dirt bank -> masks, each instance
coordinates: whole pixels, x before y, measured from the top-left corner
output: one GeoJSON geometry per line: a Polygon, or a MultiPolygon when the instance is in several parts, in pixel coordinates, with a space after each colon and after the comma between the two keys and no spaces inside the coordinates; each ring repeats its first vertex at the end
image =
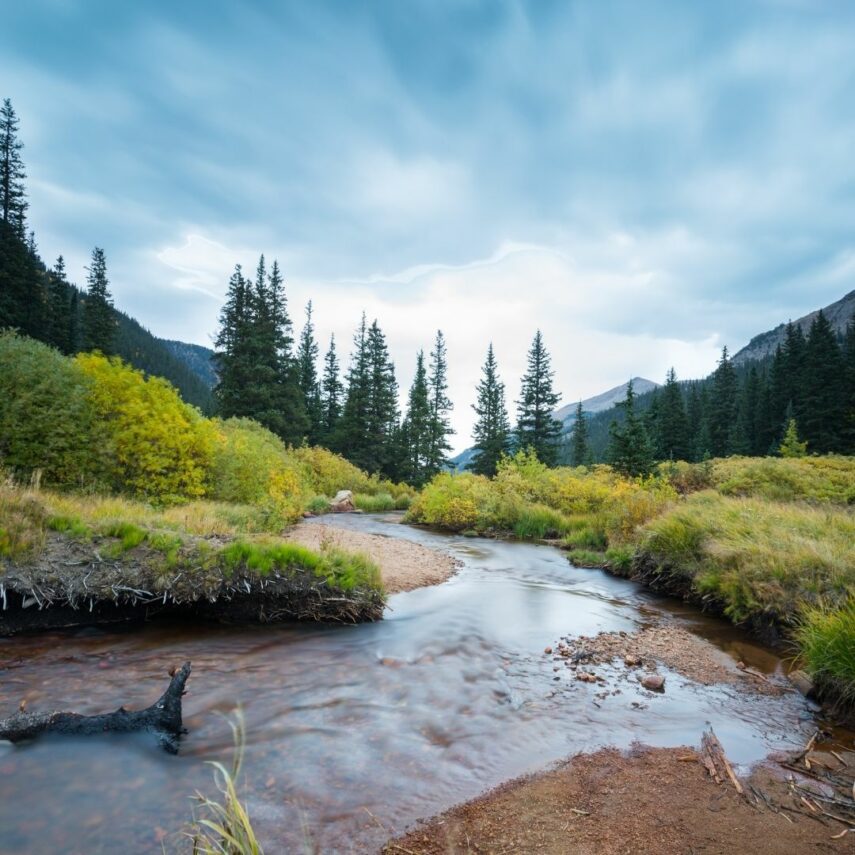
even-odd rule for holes
{"type": "Polygon", "coordinates": [[[444,582],[457,570],[457,563],[451,556],[409,541],[314,523],[302,523],[287,534],[287,539],[315,550],[321,550],[326,544],[351,552],[360,552],[367,555],[380,567],[383,583],[387,593],[397,593],[444,582]]]}
{"type": "MultiPolygon", "coordinates": [[[[611,748],[576,757],[554,770],[513,781],[473,801],[457,807],[385,845],[385,855],[447,855],[451,853],[540,853],[559,855],[616,855],[620,853],[654,853],[662,855],[693,853],[751,853],[755,855],[852,852],[855,833],[833,839],[849,826],[810,810],[790,788],[783,768],[771,764],[757,768],[744,785],[748,797],[738,795],[730,784],[716,784],[705,771],[695,750],[636,747],[626,755],[611,748]]],[[[855,752],[843,757],[852,766],[855,762],[855,752]]]]}

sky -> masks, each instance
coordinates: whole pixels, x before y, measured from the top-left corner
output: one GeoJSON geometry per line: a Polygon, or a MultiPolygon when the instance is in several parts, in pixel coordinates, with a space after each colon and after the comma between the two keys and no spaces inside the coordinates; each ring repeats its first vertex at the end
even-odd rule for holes
{"type": "Polygon", "coordinates": [[[253,271],[260,253],[280,261],[297,330],[310,298],[323,351],[333,332],[345,357],[362,310],[386,331],[404,399],[419,348],[429,350],[438,327],[448,339],[455,450],[469,445],[474,387],[491,340],[513,409],[533,332],[542,329],[563,403],[597,394],[637,374],[660,382],[672,364],[681,378],[701,377],[713,369],[723,344],[737,351],[753,335],[839,298],[855,287],[855,8],[849,0],[722,0],[716,3],[544,0],[398,0],[347,2],[29,0],[4,5],[0,30],[0,97],[10,97],[21,121],[32,225],[44,260],[64,254],[71,278],[81,283],[92,246],[105,248],[114,303],[160,336],[211,345],[230,272],[237,262],[253,271]]]}

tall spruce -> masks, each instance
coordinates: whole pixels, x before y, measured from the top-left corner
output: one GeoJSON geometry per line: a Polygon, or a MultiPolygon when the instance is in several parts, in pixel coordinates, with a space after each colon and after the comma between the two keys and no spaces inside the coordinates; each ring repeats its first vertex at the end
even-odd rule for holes
{"type": "Polygon", "coordinates": [[[840,449],[840,441],[844,433],[847,388],[844,356],[835,334],[823,311],[820,311],[811,323],[804,351],[803,377],[803,390],[800,409],[796,409],[796,419],[803,438],[807,441],[812,452],[826,453],[840,449]]]}
{"type": "Polygon", "coordinates": [[[336,350],[335,337],[331,334],[329,347],[324,358],[324,366],[321,384],[321,441],[325,446],[335,449],[337,445],[336,439],[341,415],[343,387],[340,378],[340,368],[336,350]]]}
{"type": "Polygon", "coordinates": [[[298,382],[304,401],[309,424],[307,438],[311,444],[319,443],[324,433],[323,420],[323,410],[320,385],[317,372],[319,348],[314,336],[313,311],[311,299],[306,305],[306,320],[301,333],[297,352],[298,382]]]}
{"type": "Polygon", "coordinates": [[[713,376],[708,415],[710,438],[710,453],[715,457],[726,457],[734,452],[733,446],[734,428],[737,419],[738,387],[738,379],[726,345],[713,376]]]}
{"type": "Polygon", "coordinates": [[[24,180],[26,175],[21,155],[23,144],[18,138],[19,122],[10,99],[6,98],[0,108],[0,218],[12,227],[17,236],[23,240],[25,236],[27,203],[24,180]]]}
{"type": "Polygon", "coordinates": [[[220,314],[220,326],[215,342],[215,358],[218,380],[214,391],[220,415],[226,418],[253,415],[245,394],[253,369],[252,353],[250,347],[252,320],[251,303],[247,281],[243,275],[241,265],[237,264],[230,278],[225,302],[220,314]]]}
{"type": "Polygon", "coordinates": [[[647,476],[653,471],[654,461],[653,450],[644,420],[636,410],[636,399],[633,382],[629,380],[625,400],[617,405],[623,412],[623,422],[612,421],[610,428],[610,439],[608,451],[608,460],[617,471],[629,477],[647,476]]]}
{"type": "Polygon", "coordinates": [[[553,413],[561,395],[553,390],[554,373],[551,368],[551,359],[545,347],[541,331],[537,330],[527,356],[527,369],[522,379],[520,398],[517,402],[516,444],[519,449],[531,448],[535,451],[539,460],[549,466],[556,465],[562,423],[553,417],[553,413]]]}
{"type": "Polygon", "coordinates": [[[406,414],[401,427],[400,443],[404,459],[400,474],[402,479],[416,486],[422,486],[428,479],[428,466],[429,462],[431,411],[427,374],[424,352],[420,350],[417,355],[415,375],[409,391],[406,414]]]}
{"type": "Polygon", "coordinates": [[[48,292],[46,341],[66,355],[73,352],[73,343],[71,339],[71,287],[67,280],[64,258],[60,255],[57,259],[54,266],[48,273],[48,292]]]}
{"type": "Polygon", "coordinates": [[[105,253],[102,248],[94,247],[90,265],[87,269],[87,289],[83,314],[83,349],[87,351],[97,350],[106,355],[111,355],[114,351],[116,328],[116,319],[109,290],[105,253]]]}
{"type": "Polygon", "coordinates": [[[367,438],[368,411],[370,399],[370,378],[367,348],[367,323],[364,311],[359,326],[354,334],[352,351],[346,379],[346,389],[345,400],[339,425],[337,446],[340,452],[349,460],[359,466],[364,467],[368,461],[366,452],[367,438]]]}
{"type": "Polygon", "coordinates": [[[364,467],[370,472],[375,472],[393,478],[398,462],[394,459],[395,439],[399,418],[398,401],[398,387],[393,363],[390,358],[385,337],[375,318],[368,329],[366,339],[366,356],[368,365],[369,391],[365,430],[364,467]]]}
{"type": "Polygon", "coordinates": [[[477,399],[473,407],[477,417],[473,432],[475,443],[475,453],[467,467],[478,474],[493,476],[502,457],[510,452],[511,444],[511,429],[505,401],[505,386],[498,376],[498,370],[492,342],[488,346],[487,355],[482,370],[482,377],[477,386],[477,399]]]}
{"type": "Polygon", "coordinates": [[[682,390],[677,380],[676,373],[673,367],[667,372],[665,384],[661,392],[655,429],[656,456],[664,460],[692,460],[692,452],[688,419],[682,390]]]}
{"type": "Polygon", "coordinates": [[[449,466],[448,452],[452,449],[448,438],[454,434],[450,421],[450,415],[453,405],[448,395],[447,362],[447,347],[443,332],[438,329],[430,358],[428,382],[430,409],[429,442],[426,469],[427,477],[430,477],[449,466]]]}
{"type": "Polygon", "coordinates": [[[577,405],[571,434],[570,447],[570,462],[575,466],[585,466],[591,464],[592,458],[589,440],[588,418],[585,412],[581,400],[577,405]]]}

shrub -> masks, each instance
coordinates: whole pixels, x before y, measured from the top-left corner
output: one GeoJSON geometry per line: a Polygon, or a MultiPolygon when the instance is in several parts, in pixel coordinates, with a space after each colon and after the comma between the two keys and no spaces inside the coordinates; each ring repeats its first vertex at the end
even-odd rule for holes
{"type": "Polygon", "coordinates": [[[10,332],[0,333],[0,461],[20,479],[26,480],[41,471],[44,484],[68,487],[89,486],[104,479],[106,462],[102,454],[103,438],[90,397],[92,383],[74,363],[46,345],[10,332]]]}
{"type": "Polygon", "coordinates": [[[165,380],[155,377],[146,379],[143,374],[122,363],[118,358],[107,358],[95,353],[77,355],[75,363],[91,381],[88,397],[105,431],[110,476],[115,487],[164,504],[204,495],[216,438],[213,425],[196,410],[182,401],[177,391],[165,380]]]}

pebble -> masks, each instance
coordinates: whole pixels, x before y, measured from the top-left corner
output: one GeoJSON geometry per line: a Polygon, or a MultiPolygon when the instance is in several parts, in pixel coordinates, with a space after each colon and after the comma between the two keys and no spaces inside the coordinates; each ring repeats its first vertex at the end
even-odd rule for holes
{"type": "Polygon", "coordinates": [[[646,689],[651,691],[664,692],[665,679],[663,676],[656,674],[650,674],[643,677],[640,684],[646,689]]]}
{"type": "Polygon", "coordinates": [[[544,650],[544,654],[548,655],[552,655],[553,651],[552,647],[546,647],[544,650]]]}

